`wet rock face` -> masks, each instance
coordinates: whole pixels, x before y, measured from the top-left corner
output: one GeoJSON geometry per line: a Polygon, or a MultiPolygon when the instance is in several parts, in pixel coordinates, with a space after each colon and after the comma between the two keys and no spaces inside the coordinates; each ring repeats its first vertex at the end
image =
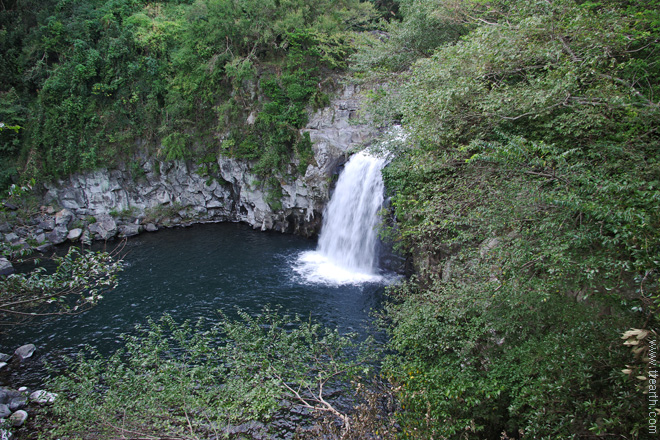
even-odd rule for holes
{"type": "Polygon", "coordinates": [[[145,158],[140,165],[140,178],[134,178],[126,166],[113,170],[101,170],[77,175],[48,184],[44,203],[66,208],[54,218],[48,217],[42,219],[41,224],[50,242],[58,243],[68,239],[69,231],[79,228],[81,222],[88,222],[91,238],[105,240],[116,235],[132,235],[143,229],[125,225],[138,225],[148,231],[158,227],[195,222],[230,221],[244,222],[263,230],[273,230],[311,236],[319,233],[323,209],[329,198],[329,185],[332,175],[345,160],[346,152],[368,141],[375,131],[365,125],[357,125],[351,121],[357,114],[360,102],[355,86],[345,86],[329,106],[310,116],[310,123],[300,131],[308,133],[313,143],[315,164],[309,166],[302,177],[293,171],[300,165],[294,162],[289,164],[289,175],[298,175],[295,179],[284,177],[280,179],[282,197],[274,201],[252,170],[253,163],[224,157],[218,158],[219,172],[216,176],[202,176],[198,165],[181,161],[159,163],[151,158],[145,158]],[[179,211],[166,219],[153,219],[151,213],[174,207],[179,211]],[[126,222],[114,220],[108,215],[131,211],[131,219],[126,222]]]}

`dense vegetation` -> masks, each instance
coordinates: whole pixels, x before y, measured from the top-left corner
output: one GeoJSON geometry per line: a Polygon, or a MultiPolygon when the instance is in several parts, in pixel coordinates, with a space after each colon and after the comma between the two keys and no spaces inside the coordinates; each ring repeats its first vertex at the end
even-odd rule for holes
{"type": "MultiPolygon", "coordinates": [[[[56,379],[53,389],[72,397],[58,401],[50,417],[55,423],[48,438],[94,439],[121,438],[166,438],[176,439],[221,438],[245,438],[240,433],[250,433],[259,439],[278,434],[276,425],[265,426],[263,422],[272,422],[278,411],[281,418],[297,406],[338,415],[332,395],[348,383],[347,378],[368,373],[370,367],[355,355],[357,346],[350,337],[321,327],[315,323],[281,315],[274,310],[265,309],[256,319],[239,311],[240,319],[231,319],[223,315],[214,326],[202,320],[194,324],[176,324],[168,315],[142,329],[139,336],[126,337],[126,348],[107,359],[92,352],[70,360],[71,372],[56,379]]],[[[297,410],[294,420],[301,422],[301,410],[297,410]]]]}
{"type": "Polygon", "coordinates": [[[0,120],[8,127],[0,132],[0,185],[6,187],[11,179],[65,175],[78,170],[110,165],[146,151],[163,159],[192,159],[212,163],[219,153],[256,160],[256,173],[265,177],[284,170],[293,157],[304,168],[311,157],[311,142],[296,130],[306,123],[308,108],[326,103],[327,78],[335,71],[344,67],[346,56],[353,51],[351,32],[360,30],[377,16],[371,3],[356,0],[334,1],[270,0],[266,1],[190,0],[92,0],[81,2],[62,0],[10,0],[0,4],[0,120]],[[252,124],[245,123],[252,114],[252,124]]]}
{"type": "Polygon", "coordinates": [[[401,0],[402,23],[391,23],[388,38],[377,39],[355,60],[366,80],[387,81],[387,87],[376,88],[372,98],[385,117],[401,123],[409,136],[394,149],[398,156],[384,172],[398,222],[390,234],[413,256],[415,276],[395,293],[385,318],[391,326],[391,345],[397,354],[389,358],[385,369],[400,392],[402,408],[398,416],[405,435],[425,438],[650,438],[648,388],[648,346],[658,334],[641,330],[632,341],[635,354],[622,344],[621,334],[631,327],[657,329],[659,304],[658,277],[660,246],[660,104],[659,4],[654,1],[457,1],[401,0]]]}
{"type": "MultiPolygon", "coordinates": [[[[657,350],[660,253],[660,4],[659,0],[602,1],[554,0],[409,0],[374,2],[387,13],[380,32],[363,33],[358,53],[353,32],[372,28],[375,14],[370,4],[361,2],[212,0],[146,2],[141,0],[13,2],[0,5],[1,41],[0,170],[5,183],[16,176],[57,175],[126,159],[144,147],[163,159],[188,158],[211,163],[218,153],[251,160],[256,172],[268,178],[274,170],[284,171],[293,156],[303,166],[309,158],[309,140],[297,134],[309,109],[327,102],[325,78],[351,61],[355,76],[371,86],[372,112],[386,124],[401,123],[407,136],[388,143],[396,156],[384,172],[396,221],[385,233],[409,256],[414,276],[393,290],[382,320],[390,332],[390,351],[382,371],[399,403],[390,431],[373,427],[370,435],[425,439],[542,438],[654,438],[650,433],[649,367],[657,350]]],[[[60,429],[81,433],[76,423],[107,420],[96,428],[125,434],[112,425],[119,421],[133,431],[194,437],[215,424],[187,417],[206,404],[231,423],[272,416],[278,398],[295,396],[286,386],[298,381],[308,387],[309,377],[263,344],[268,340],[284,354],[291,343],[300,360],[321,359],[304,345],[331,340],[342,354],[347,341],[298,322],[299,332],[280,332],[284,322],[271,325],[245,316],[244,324],[222,323],[228,345],[219,349],[191,336],[190,329],[171,327],[183,358],[145,357],[151,375],[139,375],[139,356],[83,361],[60,386],[80,390],[75,400],[94,404],[76,420],[77,407],[63,399],[54,410],[62,417],[60,429]],[[119,414],[116,402],[128,396],[124,383],[146,387],[142,403],[150,409],[143,420],[119,414]],[[168,389],[171,393],[194,388],[189,400],[156,405],[149,390],[168,389]],[[245,393],[255,398],[240,414],[233,405],[245,393]],[[215,355],[241,366],[231,374],[215,355]],[[217,377],[227,385],[219,388],[205,376],[217,377]],[[220,398],[221,388],[235,393],[220,398]]],[[[161,327],[155,325],[141,341],[130,340],[127,349],[136,353],[140,343],[161,351],[161,327]]],[[[349,362],[341,371],[355,371],[359,365],[349,362]]]]}

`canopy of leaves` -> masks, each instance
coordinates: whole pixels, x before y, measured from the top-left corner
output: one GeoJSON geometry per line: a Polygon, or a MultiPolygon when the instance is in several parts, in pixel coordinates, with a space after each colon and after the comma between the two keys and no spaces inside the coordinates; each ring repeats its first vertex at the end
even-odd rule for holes
{"type": "Polygon", "coordinates": [[[305,148],[295,130],[305,123],[305,108],[324,104],[322,79],[344,67],[346,55],[353,51],[351,32],[366,28],[378,16],[371,4],[356,0],[336,1],[268,0],[170,0],[155,2],[143,0],[93,0],[82,2],[51,0],[34,3],[30,0],[13,0],[0,4],[0,122],[21,128],[18,132],[3,130],[0,134],[0,177],[5,184],[19,176],[60,176],[79,170],[111,165],[118,160],[128,160],[139,146],[149,146],[166,159],[184,159],[218,153],[218,138],[235,140],[240,149],[225,152],[249,157],[278,156],[261,167],[276,165],[305,148]],[[265,114],[251,131],[245,122],[250,114],[265,114]]]}
{"type": "MultiPolygon", "coordinates": [[[[126,348],[106,360],[94,354],[71,360],[69,371],[53,380],[51,388],[61,393],[52,410],[50,435],[70,438],[89,439],[122,437],[195,439],[212,437],[229,438],[233,428],[247,422],[268,422],[277,411],[288,411],[294,404],[323,411],[333,407],[326,401],[329,387],[336,391],[348,385],[348,378],[364,373],[370,368],[354,355],[355,344],[351,337],[323,328],[315,323],[285,316],[265,308],[257,319],[241,312],[239,320],[224,317],[209,329],[207,322],[176,324],[169,315],[151,323],[136,336],[126,336],[126,348]]],[[[274,435],[273,431],[260,433],[264,436],[274,435]]]]}
{"type": "Polygon", "coordinates": [[[372,95],[383,116],[401,123],[409,136],[394,149],[398,156],[384,172],[398,222],[390,233],[411,256],[418,276],[394,296],[386,318],[392,321],[392,347],[400,353],[389,360],[391,379],[401,387],[405,410],[399,415],[406,431],[421,437],[480,438],[505,435],[523,438],[570,438],[617,435],[644,439],[643,397],[621,371],[627,359],[618,337],[629,327],[657,326],[660,301],[658,278],[660,267],[660,135],[658,26],[660,22],[657,2],[515,1],[469,1],[441,2],[418,0],[402,3],[403,22],[391,24],[391,38],[371,41],[366,53],[357,57],[362,76],[369,78],[368,66],[379,69],[376,78],[395,78],[372,95]],[[417,33],[423,21],[413,19],[419,10],[441,30],[414,41],[436,42],[420,51],[403,37],[417,33]],[[392,63],[383,55],[392,50],[405,56],[392,63]]]}

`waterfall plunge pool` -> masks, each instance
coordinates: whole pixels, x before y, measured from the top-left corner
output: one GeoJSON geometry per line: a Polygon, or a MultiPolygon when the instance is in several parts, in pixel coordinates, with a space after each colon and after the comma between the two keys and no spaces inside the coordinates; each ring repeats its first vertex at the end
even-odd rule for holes
{"type": "Polygon", "coordinates": [[[0,339],[0,352],[10,353],[20,345],[32,343],[38,347],[35,355],[24,362],[20,368],[4,369],[0,376],[0,385],[36,387],[42,385],[45,362],[58,366],[63,355],[73,355],[89,344],[105,355],[121,347],[120,334],[134,332],[135,324],[145,324],[150,316],[156,320],[165,313],[172,315],[177,322],[203,317],[212,320],[218,318],[218,309],[233,317],[237,308],[257,315],[265,305],[281,306],[283,313],[308,317],[342,332],[357,332],[364,335],[371,331],[371,311],[379,307],[383,291],[383,282],[364,282],[357,284],[333,284],[312,282],[294,270],[300,256],[317,248],[315,241],[292,235],[256,231],[243,224],[219,223],[163,230],[129,239],[124,250],[125,269],[119,275],[119,285],[94,308],[79,315],[38,318],[20,326],[5,330],[0,339]]]}

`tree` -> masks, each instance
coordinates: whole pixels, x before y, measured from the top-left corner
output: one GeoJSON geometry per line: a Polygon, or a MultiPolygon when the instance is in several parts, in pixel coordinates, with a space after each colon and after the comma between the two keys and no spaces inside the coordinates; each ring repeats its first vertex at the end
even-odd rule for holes
{"type": "MultiPolygon", "coordinates": [[[[392,118],[401,122],[408,135],[384,175],[398,222],[392,232],[416,268],[416,277],[394,292],[386,316],[391,324],[391,347],[397,354],[388,358],[386,368],[406,409],[398,415],[404,431],[420,437],[477,438],[504,436],[562,438],[622,436],[644,439],[645,422],[639,415],[642,386],[620,373],[625,365],[635,365],[620,341],[621,333],[632,327],[654,336],[660,310],[659,266],[660,182],[658,76],[658,15],[656,2],[502,1],[419,2],[437,19],[464,26],[465,34],[414,56],[408,45],[397,49],[410,59],[391,81],[375,96],[390,107],[392,118]]],[[[399,33],[403,35],[416,29],[404,16],[399,33]]],[[[393,37],[376,47],[375,54],[398,41],[393,37]]],[[[371,51],[360,59],[383,66],[371,51]]]]}
{"type": "Polygon", "coordinates": [[[117,275],[122,267],[122,261],[118,257],[118,249],[112,253],[104,252],[95,252],[71,247],[64,256],[54,256],[53,260],[57,267],[52,271],[48,271],[43,265],[27,273],[16,273],[0,278],[0,315],[3,325],[15,324],[37,316],[80,313],[97,304],[102,298],[104,293],[114,288],[117,283],[117,275]]]}
{"type": "MultiPolygon", "coordinates": [[[[48,434],[55,436],[88,439],[122,437],[195,439],[211,435],[221,437],[248,428],[257,436],[267,436],[273,432],[266,423],[295,406],[301,405],[312,411],[320,411],[347,420],[328,395],[330,387],[335,394],[350,387],[350,379],[370,372],[369,364],[355,354],[358,347],[351,335],[342,335],[311,321],[283,315],[266,307],[258,317],[252,317],[240,311],[238,320],[222,316],[215,322],[200,319],[195,325],[189,322],[178,324],[169,316],[163,316],[158,322],[152,321],[135,336],[125,336],[125,349],[105,359],[92,352],[72,359],[67,372],[53,379],[49,388],[61,394],[49,412],[48,434]]],[[[345,423],[344,430],[351,430],[345,423]]]]}

